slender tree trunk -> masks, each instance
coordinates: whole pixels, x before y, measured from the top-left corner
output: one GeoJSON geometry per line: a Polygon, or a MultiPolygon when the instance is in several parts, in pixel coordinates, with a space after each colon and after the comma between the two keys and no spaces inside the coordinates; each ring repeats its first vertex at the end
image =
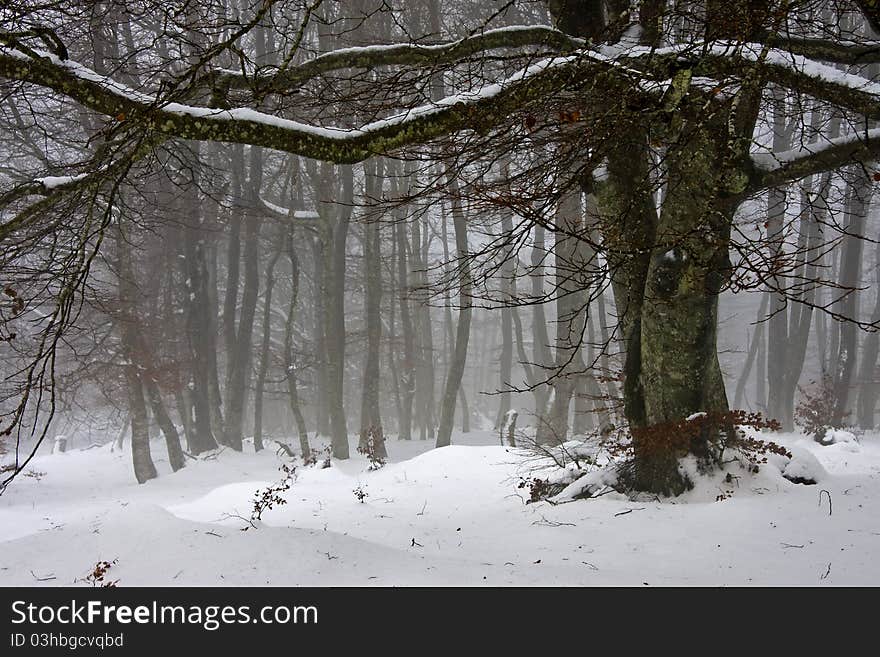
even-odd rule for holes
{"type": "Polygon", "coordinates": [[[212,427],[215,436],[222,436],[224,428],[218,359],[217,339],[218,333],[218,288],[217,255],[218,246],[215,235],[220,232],[219,221],[219,205],[211,199],[206,198],[206,214],[204,223],[207,230],[214,234],[207,236],[205,246],[207,273],[207,280],[206,284],[207,296],[209,331],[204,338],[208,343],[209,347],[206,351],[208,358],[208,390],[212,427]]]}
{"type": "Polygon", "coordinates": [[[283,347],[285,372],[287,384],[289,405],[295,420],[299,437],[301,454],[304,461],[310,461],[311,453],[306,425],[299,401],[297,378],[292,346],[296,307],[299,289],[299,264],[296,254],[293,241],[293,230],[289,227],[285,240],[285,248],[291,267],[291,292],[285,324],[284,343],[283,347]]]}
{"type": "Polygon", "coordinates": [[[180,441],[179,433],[167,412],[161,393],[154,379],[148,375],[143,378],[153,415],[165,438],[166,446],[169,458],[169,463],[173,471],[177,471],[185,467],[185,460],[180,441]]]}
{"type": "Polygon", "coordinates": [[[210,330],[209,308],[207,301],[207,271],[204,247],[204,237],[201,227],[201,218],[197,188],[194,184],[185,195],[184,215],[190,220],[184,230],[186,320],[186,331],[192,363],[192,394],[194,425],[193,441],[188,444],[191,452],[197,454],[217,447],[211,425],[211,408],[209,398],[209,367],[211,343],[206,337],[210,330]]]}
{"type": "Polygon", "coordinates": [[[761,296],[761,300],[758,311],[754,331],[749,346],[749,348],[742,372],[736,386],[733,408],[741,409],[746,385],[752,369],[757,354],[760,341],[759,335],[763,332],[764,322],[767,315],[768,298],[771,292],[764,292],[761,296]]]}
{"type": "MultiPolygon", "coordinates": [[[[786,397],[786,382],[789,312],[786,296],[779,292],[771,292],[770,317],[768,321],[768,407],[771,418],[778,419],[786,430],[791,431],[791,411],[787,408],[786,397]]],[[[773,188],[768,191],[767,211],[768,221],[768,239],[770,243],[773,289],[785,289],[785,283],[775,272],[784,270],[782,261],[785,256],[785,237],[787,197],[785,189],[773,188]]],[[[790,135],[785,129],[786,118],[785,94],[781,89],[775,88],[771,91],[773,95],[773,114],[774,128],[772,148],[774,152],[784,152],[790,149],[790,135]]]]}
{"type": "Polygon", "coordinates": [[[578,188],[565,194],[560,202],[555,222],[561,229],[556,235],[556,304],[557,308],[555,370],[552,385],[553,390],[552,401],[546,415],[541,418],[537,434],[537,441],[541,444],[562,444],[567,438],[570,403],[579,377],[584,368],[579,357],[585,326],[588,291],[584,269],[589,266],[589,257],[584,248],[584,242],[576,237],[584,228],[584,210],[581,200],[581,190],[578,188]]]}
{"type": "Polygon", "coordinates": [[[116,237],[119,290],[121,344],[125,363],[123,367],[126,379],[132,430],[131,445],[132,460],[136,479],[141,484],[158,476],[150,452],[147,410],[144,400],[144,391],[139,369],[140,358],[137,336],[138,319],[134,304],[136,289],[130,258],[129,245],[119,228],[116,237]]]}
{"type": "MultiPolygon", "coordinates": [[[[839,304],[839,313],[845,317],[854,320],[858,319],[858,295],[856,290],[860,281],[865,221],[872,191],[871,182],[866,176],[860,175],[861,169],[854,168],[852,173],[859,177],[851,184],[846,210],[846,236],[841,257],[841,265],[839,283],[844,291],[849,291],[839,304]]],[[[846,321],[840,328],[840,339],[833,381],[833,388],[835,401],[830,425],[836,427],[842,426],[847,415],[851,385],[856,368],[858,337],[858,328],[854,321],[846,321]]]]}
{"type": "MultiPolygon", "coordinates": [[[[513,278],[515,274],[514,259],[506,250],[503,254],[504,260],[499,270],[501,294],[501,323],[502,345],[499,372],[500,377],[499,384],[499,405],[494,428],[498,430],[504,422],[511,405],[511,395],[510,391],[512,374],[513,355],[512,286],[513,278]]],[[[513,231],[513,221],[511,213],[505,213],[502,219],[502,231],[507,235],[511,235],[513,231]]]]}
{"type": "Polygon", "coordinates": [[[244,224],[244,277],[240,315],[227,375],[225,444],[237,451],[241,451],[245,409],[253,354],[253,332],[259,289],[259,240],[262,223],[262,218],[257,211],[262,180],[263,157],[261,148],[252,146],[250,150],[248,198],[243,218],[244,224]]]}
{"type": "Polygon", "coordinates": [[[531,251],[531,272],[530,277],[532,285],[532,317],[533,359],[536,369],[536,382],[532,384],[535,401],[535,416],[540,425],[540,419],[546,408],[549,400],[549,393],[547,384],[537,385],[537,377],[546,378],[552,365],[552,359],[543,301],[545,297],[544,284],[544,260],[547,256],[545,240],[545,228],[541,225],[536,225],[533,230],[533,243],[531,251]]]}
{"type": "Polygon", "coordinates": [[[402,414],[400,420],[399,440],[410,440],[412,436],[413,406],[415,391],[414,337],[407,281],[408,277],[406,240],[404,233],[405,227],[398,221],[394,227],[398,259],[398,285],[401,321],[404,341],[404,351],[402,365],[402,414]]]}
{"type": "MultiPolygon", "coordinates": [[[[381,242],[380,225],[376,217],[367,217],[364,230],[365,315],[367,338],[367,350],[364,369],[360,423],[359,450],[378,458],[385,458],[387,455],[381,418],[379,393],[380,377],[381,319],[382,278],[381,273],[381,242]]],[[[373,199],[380,197],[383,184],[381,160],[365,164],[366,187],[367,199],[373,199]]]]}
{"type": "Polygon", "coordinates": [[[329,382],[326,333],[328,305],[327,300],[328,291],[325,276],[325,261],[327,257],[325,244],[326,236],[323,230],[321,235],[312,241],[313,250],[315,293],[313,297],[314,325],[315,363],[316,431],[318,436],[328,436],[330,432],[329,407],[329,382]]]}
{"type": "MultiPolygon", "coordinates": [[[[863,429],[870,430],[875,427],[875,411],[880,392],[880,381],[878,381],[877,362],[880,351],[880,333],[875,331],[868,334],[864,340],[859,372],[859,394],[857,404],[857,418],[859,426],[863,429]]],[[[874,264],[875,272],[875,279],[874,283],[876,290],[875,304],[869,321],[876,325],[880,322],[880,242],[878,242],[875,252],[874,264]]]]}
{"type": "Polygon", "coordinates": [[[342,166],[340,173],[342,180],[342,196],[339,216],[334,230],[331,284],[331,305],[327,335],[329,362],[328,372],[330,380],[330,412],[332,449],[335,458],[344,459],[349,457],[348,436],[344,406],[345,342],[346,337],[344,301],[345,284],[346,244],[354,198],[353,193],[353,166],[342,166]]]}
{"type": "Polygon", "coordinates": [[[468,248],[466,219],[453,185],[452,213],[456,244],[459,285],[459,303],[460,309],[453,357],[447,375],[441,409],[440,421],[436,443],[437,447],[447,446],[451,444],[451,437],[455,414],[456,400],[466,364],[472,307],[471,290],[472,286],[468,248]]]}
{"type": "Polygon", "coordinates": [[[283,242],[283,231],[279,231],[277,247],[273,251],[266,268],[262,324],[262,338],[259,369],[256,381],[254,397],[254,451],[260,451],[263,447],[262,435],[263,419],[263,403],[265,383],[267,378],[270,364],[271,342],[271,318],[272,298],[275,282],[274,271],[281,254],[283,242]]]}
{"type": "MultiPolygon", "coordinates": [[[[447,371],[450,366],[454,342],[452,310],[448,286],[444,286],[444,334],[445,338],[444,361],[447,371]]],[[[441,236],[443,247],[443,254],[445,266],[444,277],[447,281],[451,280],[450,271],[450,257],[447,227],[447,214],[444,209],[442,213],[441,236]]],[[[470,433],[470,413],[465,386],[459,385],[459,398],[461,425],[462,433],[470,433]]]]}

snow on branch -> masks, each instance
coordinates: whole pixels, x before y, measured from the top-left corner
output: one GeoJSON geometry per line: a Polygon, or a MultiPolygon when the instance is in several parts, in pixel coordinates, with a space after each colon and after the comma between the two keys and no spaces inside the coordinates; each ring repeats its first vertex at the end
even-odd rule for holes
{"type": "Polygon", "coordinates": [[[337,49],[292,68],[280,70],[270,68],[254,76],[245,75],[238,71],[220,70],[208,74],[209,82],[216,86],[234,88],[250,88],[256,83],[261,89],[276,92],[289,90],[320,75],[342,69],[373,69],[384,66],[434,66],[456,62],[471,56],[492,50],[518,48],[530,46],[543,46],[559,52],[571,51],[585,45],[585,41],[550,27],[517,25],[488,30],[451,42],[429,45],[408,43],[383,44],[337,49]]]}
{"type": "Polygon", "coordinates": [[[355,129],[316,126],[267,114],[250,108],[220,109],[166,102],[156,97],[130,88],[70,60],[59,60],[54,54],[43,51],[35,59],[7,47],[0,47],[0,77],[29,82],[55,90],[91,109],[120,121],[135,121],[158,133],[186,139],[250,144],[338,163],[355,163],[373,155],[414,143],[422,143],[436,137],[481,124],[489,128],[531,98],[540,97],[540,93],[557,92],[568,84],[570,78],[562,75],[563,69],[585,63],[596,63],[573,56],[547,58],[530,66],[503,81],[485,86],[473,92],[464,92],[372,122],[355,129]],[[482,105],[480,113],[473,110],[474,105],[482,105]]]}
{"type": "Polygon", "coordinates": [[[837,40],[764,33],[759,40],[763,42],[772,42],[778,49],[814,60],[854,66],[875,63],[880,63],[880,41],[872,40],[837,40]]]}
{"type": "Polygon", "coordinates": [[[868,162],[880,158],[880,129],[876,128],[863,132],[855,133],[781,153],[758,153],[751,156],[754,167],[754,181],[750,187],[752,192],[789,183],[817,173],[837,168],[853,162],[868,162]]]}
{"type": "Polygon", "coordinates": [[[259,201],[261,206],[272,215],[283,220],[298,222],[314,222],[320,220],[320,216],[317,211],[299,210],[291,210],[273,203],[261,197],[260,196],[259,201]]]}
{"type": "MultiPolygon", "coordinates": [[[[246,107],[222,109],[171,102],[131,88],[75,62],[61,59],[49,51],[22,52],[11,47],[0,47],[0,77],[28,82],[55,90],[93,110],[124,122],[128,121],[162,135],[186,139],[250,144],[346,165],[408,145],[417,144],[464,129],[487,132],[530,103],[543,102],[606,71],[635,82],[645,91],[645,85],[660,85],[684,65],[695,75],[715,79],[741,77],[758,64],[764,79],[794,89],[871,118],[880,119],[880,85],[797,54],[756,44],[711,42],[652,49],[634,44],[611,52],[589,49],[543,59],[507,78],[471,91],[463,92],[353,128],[317,126],[268,114],[246,107]]],[[[376,46],[332,52],[338,64],[350,56],[361,62],[401,60],[414,52],[453,52],[462,42],[448,46],[376,46]]],[[[531,33],[520,28],[486,32],[491,38],[531,33]]]]}

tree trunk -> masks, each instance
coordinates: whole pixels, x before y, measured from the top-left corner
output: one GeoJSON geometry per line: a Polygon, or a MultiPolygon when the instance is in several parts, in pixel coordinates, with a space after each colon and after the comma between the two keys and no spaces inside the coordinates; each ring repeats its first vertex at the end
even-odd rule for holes
{"type": "Polygon", "coordinates": [[[209,307],[207,301],[207,271],[204,248],[204,237],[201,227],[201,216],[197,188],[194,184],[186,193],[184,212],[189,221],[184,230],[184,243],[186,282],[185,288],[186,330],[192,365],[192,397],[194,421],[193,441],[189,445],[190,451],[197,454],[217,447],[211,426],[211,414],[209,398],[209,365],[211,342],[206,339],[210,329],[209,307]]]}
{"type": "MultiPolygon", "coordinates": [[[[860,385],[857,406],[857,418],[859,426],[863,429],[870,430],[874,428],[875,422],[875,412],[877,401],[880,396],[880,382],[877,375],[877,368],[878,352],[880,352],[880,333],[873,331],[866,336],[862,348],[862,355],[859,372],[859,381],[860,385]]],[[[875,251],[875,270],[876,276],[874,284],[876,289],[875,303],[870,320],[876,326],[880,321],[880,241],[875,251]]]]}
{"type": "Polygon", "coordinates": [[[451,182],[453,196],[452,203],[453,224],[455,233],[459,284],[459,303],[460,309],[453,357],[447,375],[441,409],[440,422],[435,446],[440,447],[450,445],[455,413],[456,400],[466,364],[472,307],[471,290],[472,286],[467,235],[467,222],[456,191],[455,185],[451,182]]]}
{"type": "Polygon", "coordinates": [[[861,173],[861,168],[853,167],[852,174],[858,176],[855,182],[851,183],[846,206],[846,236],[841,257],[841,265],[839,283],[846,295],[841,301],[838,307],[838,313],[852,321],[845,321],[840,328],[840,338],[833,380],[834,404],[830,426],[841,427],[847,414],[851,384],[856,368],[858,328],[854,321],[858,319],[858,295],[857,290],[860,281],[865,221],[872,191],[871,181],[861,173]]]}
{"type": "Polygon", "coordinates": [[[397,245],[398,263],[398,285],[401,321],[404,341],[404,351],[402,364],[402,414],[400,418],[399,439],[404,440],[410,440],[412,436],[413,405],[415,392],[414,338],[408,288],[407,248],[403,225],[398,221],[393,228],[397,245]]]}
{"type": "Polygon", "coordinates": [[[171,468],[175,472],[185,467],[185,460],[180,441],[179,434],[166,409],[158,386],[153,378],[147,375],[144,382],[147,394],[154,417],[164,435],[171,468]]]}
{"type": "Polygon", "coordinates": [[[123,366],[127,385],[132,434],[131,439],[131,451],[135,477],[140,484],[157,477],[157,472],[150,453],[147,410],[144,400],[144,391],[140,374],[140,358],[137,332],[138,320],[134,304],[136,290],[128,243],[120,228],[116,232],[119,299],[120,307],[120,329],[123,357],[125,362],[123,366]]]}
{"type": "MultiPolygon", "coordinates": [[[[735,207],[721,199],[709,183],[719,175],[713,151],[717,143],[717,127],[695,124],[679,142],[682,146],[667,158],[670,184],[657,227],[656,244],[652,249],[646,279],[641,316],[641,373],[645,418],[648,425],[680,421],[696,412],[722,412],[728,409],[717,358],[716,339],[718,294],[730,269],[728,253],[730,225],[735,207]]],[[[664,444],[648,436],[634,441],[636,460],[635,480],[637,489],[664,494],[678,494],[691,485],[678,470],[678,458],[689,452],[708,457],[704,441],[682,446],[664,444]]]]}
{"type": "Polygon", "coordinates": [[[554,222],[560,230],[556,233],[556,304],[557,308],[555,368],[552,384],[553,393],[548,414],[541,417],[536,440],[541,444],[562,444],[567,439],[570,402],[576,385],[584,366],[579,357],[585,326],[589,275],[586,270],[590,265],[590,259],[585,248],[585,242],[577,238],[584,232],[584,210],[581,200],[581,189],[578,187],[565,193],[560,202],[554,222]]]}
{"type": "Polygon", "coordinates": [[[314,282],[315,292],[313,296],[314,324],[314,351],[315,363],[316,433],[320,436],[328,436],[330,432],[329,405],[329,383],[326,336],[327,316],[328,309],[327,298],[328,291],[325,276],[325,261],[327,257],[325,243],[325,236],[321,234],[313,240],[314,282]]]}
{"type": "MultiPolygon", "coordinates": [[[[385,458],[387,455],[381,418],[379,392],[380,376],[381,320],[381,297],[382,293],[380,224],[377,217],[366,217],[364,227],[365,316],[367,339],[367,349],[364,368],[360,422],[359,451],[376,458],[385,458]]],[[[366,194],[368,199],[375,199],[381,196],[383,181],[382,164],[380,160],[365,164],[366,194]]]]}
{"type": "Polygon", "coordinates": [[[754,331],[749,346],[749,348],[742,372],[736,386],[734,397],[734,408],[741,409],[744,396],[745,388],[758,352],[758,347],[760,343],[760,335],[763,333],[765,320],[767,315],[768,299],[771,293],[765,291],[761,296],[761,300],[758,311],[754,331]]]}
{"type": "Polygon", "coordinates": [[[266,267],[262,325],[262,338],[259,369],[256,381],[254,397],[254,448],[256,452],[263,449],[262,433],[263,419],[263,401],[265,384],[268,374],[270,364],[271,342],[271,310],[272,298],[275,282],[274,271],[281,253],[283,242],[283,228],[279,232],[277,246],[272,253],[266,267]]]}
{"type": "Polygon", "coordinates": [[[324,358],[326,362],[327,380],[327,400],[329,415],[332,453],[335,458],[344,459],[350,457],[344,403],[345,343],[345,311],[344,307],[346,243],[354,200],[353,183],[353,167],[349,165],[338,167],[338,176],[333,175],[333,167],[325,162],[318,166],[320,177],[318,181],[319,198],[318,205],[322,220],[322,251],[324,290],[323,300],[326,305],[324,313],[324,358]],[[331,184],[338,178],[342,188],[340,197],[331,184]]]}
{"type": "Polygon", "coordinates": [[[240,315],[227,375],[225,444],[237,451],[241,451],[244,417],[253,352],[253,332],[259,289],[259,240],[262,220],[257,210],[262,178],[262,148],[250,147],[250,173],[248,201],[244,214],[244,279],[240,315]]]}
{"type": "Polygon", "coordinates": [[[285,324],[284,343],[284,362],[290,408],[296,422],[302,458],[307,463],[311,458],[311,452],[306,424],[300,406],[296,373],[296,365],[294,361],[292,347],[295,313],[299,288],[299,264],[293,244],[293,231],[291,226],[287,232],[285,243],[286,252],[291,266],[291,292],[285,324]]]}
{"type": "Polygon", "coordinates": [[[536,225],[533,230],[533,242],[531,253],[530,271],[532,307],[533,362],[535,363],[535,382],[531,384],[535,400],[535,417],[539,420],[549,401],[548,387],[546,384],[538,384],[537,378],[546,378],[552,365],[552,358],[544,308],[545,293],[544,288],[544,260],[547,256],[545,241],[545,228],[541,225],[536,225]]]}
{"type": "MultiPolygon", "coordinates": [[[[499,404],[495,424],[496,431],[500,428],[506,417],[511,405],[511,384],[513,359],[512,292],[512,284],[515,273],[514,264],[515,260],[506,249],[502,252],[503,262],[499,268],[500,286],[502,348],[500,357],[499,378],[499,404]]],[[[506,212],[502,218],[502,232],[507,235],[513,235],[513,219],[510,213],[506,212]]]]}
{"type": "MultiPolygon", "coordinates": [[[[450,297],[448,285],[444,285],[444,334],[445,338],[444,361],[447,371],[450,365],[455,337],[453,333],[453,323],[450,297]]],[[[447,281],[451,280],[449,267],[451,263],[448,241],[447,223],[447,215],[446,211],[442,211],[441,235],[445,267],[444,272],[444,277],[447,281]]],[[[462,433],[470,433],[470,411],[464,385],[459,385],[459,397],[461,428],[462,433]]]]}

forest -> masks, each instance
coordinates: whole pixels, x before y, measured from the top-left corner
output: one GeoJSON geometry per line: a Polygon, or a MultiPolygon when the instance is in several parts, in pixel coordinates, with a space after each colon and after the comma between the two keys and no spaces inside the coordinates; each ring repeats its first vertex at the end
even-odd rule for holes
{"type": "Polygon", "coordinates": [[[11,0],[0,7],[0,529],[0,584],[140,583],[195,584],[506,584],[880,584],[874,559],[880,477],[880,215],[873,194],[880,177],[880,3],[869,0],[288,0],[11,0]],[[267,562],[293,552],[302,558],[281,573],[267,562]],[[140,546],[158,536],[163,544],[148,554],[140,546]],[[185,556],[195,540],[201,557],[185,556]]]}

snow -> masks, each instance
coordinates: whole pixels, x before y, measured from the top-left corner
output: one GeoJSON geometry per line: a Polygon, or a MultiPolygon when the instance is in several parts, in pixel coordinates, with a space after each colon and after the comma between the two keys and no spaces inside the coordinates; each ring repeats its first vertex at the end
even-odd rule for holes
{"type": "Polygon", "coordinates": [[[79,181],[87,177],[88,174],[77,174],[79,175],[59,176],[49,176],[35,179],[36,183],[40,184],[48,191],[67,184],[79,181]]]}
{"type": "Polygon", "coordinates": [[[752,153],[752,160],[759,169],[766,172],[771,172],[787,165],[801,158],[821,152],[828,149],[849,144],[864,143],[880,139],[880,129],[873,128],[866,131],[852,133],[832,139],[828,139],[812,144],[806,145],[802,148],[794,149],[782,153],[760,152],[752,153]]]}
{"type": "MultiPolygon", "coordinates": [[[[534,76],[550,68],[577,61],[578,57],[572,56],[545,58],[521,70],[504,80],[469,91],[452,95],[435,102],[419,106],[366,124],[359,128],[347,128],[332,126],[317,126],[275,116],[245,107],[227,109],[193,106],[175,102],[165,102],[152,95],[134,89],[71,60],[61,60],[55,55],[47,51],[35,50],[38,55],[49,60],[56,66],[78,78],[99,85],[105,91],[126,101],[155,108],[159,112],[208,120],[250,122],[330,140],[346,140],[360,137],[414,120],[462,103],[468,103],[497,95],[512,85],[534,76]]],[[[6,47],[0,47],[0,55],[24,59],[29,59],[17,50],[6,47]]]]}
{"type": "Polygon", "coordinates": [[[517,486],[535,461],[522,450],[500,447],[493,431],[454,435],[455,445],[433,450],[427,442],[389,440],[390,463],[374,472],[361,454],[326,469],[299,466],[284,505],[265,512],[257,528],[246,530],[255,492],[281,480],[281,458],[268,448],[257,454],[223,451],[211,459],[191,461],[178,473],[171,474],[159,440],[152,445],[161,477],[139,486],[133,480],[129,454],[102,448],[39,455],[0,499],[0,585],[48,586],[78,584],[98,560],[118,561],[108,574],[122,585],[643,585],[845,585],[880,585],[880,564],[875,556],[880,544],[880,434],[865,434],[858,456],[843,449],[845,442],[825,447],[797,433],[771,437],[795,454],[788,467],[821,476],[821,486],[797,485],[783,478],[779,469],[788,459],[774,457],[753,476],[698,478],[695,489],[674,500],[630,499],[618,493],[564,503],[589,484],[607,486],[609,473],[600,469],[576,481],[553,501],[526,504],[527,494],[517,486]],[[357,487],[369,494],[361,504],[352,493],[357,487]]]}
{"type": "Polygon", "coordinates": [[[827,477],[827,473],[819,461],[813,453],[802,447],[796,447],[791,449],[793,457],[785,467],[782,473],[785,478],[796,482],[800,480],[809,482],[818,483],[822,481],[827,477]]]}
{"type": "MultiPolygon", "coordinates": [[[[193,106],[175,102],[165,102],[154,96],[134,89],[71,60],[61,60],[52,52],[36,50],[37,55],[78,78],[98,85],[106,91],[126,101],[148,106],[160,112],[214,121],[242,121],[264,125],[323,139],[337,141],[363,137],[431,115],[457,105],[471,103],[501,94],[509,88],[552,69],[581,65],[585,62],[594,62],[617,68],[622,74],[633,74],[645,92],[664,92],[670,80],[652,80],[642,72],[626,65],[645,57],[668,55],[738,58],[747,62],[762,61],[768,65],[793,70],[820,81],[859,91],[880,100],[880,85],[865,78],[784,50],[770,48],[758,43],[695,42],[654,49],[638,44],[638,24],[629,28],[620,43],[595,49],[581,48],[573,54],[544,58],[524,68],[503,80],[449,96],[440,100],[402,111],[356,128],[313,125],[275,116],[246,107],[227,109],[193,106]]],[[[401,44],[389,44],[333,51],[314,60],[354,52],[363,53],[408,47],[401,44]]],[[[27,56],[12,48],[0,46],[0,55],[25,60],[27,56]]],[[[772,157],[759,154],[755,164],[761,168],[772,168],[774,164],[772,157]]],[[[76,179],[75,177],[43,178],[46,188],[76,179]]],[[[433,46],[409,46],[424,50],[450,48],[450,43],[433,46]]],[[[523,25],[502,30],[532,29],[523,25]]],[[[789,154],[786,158],[793,159],[799,154],[789,154]]]]}
{"type": "MultiPolygon", "coordinates": [[[[287,218],[291,218],[291,213],[289,209],[271,202],[263,198],[260,198],[261,203],[272,212],[287,218]]],[[[294,220],[303,220],[316,221],[320,219],[320,215],[316,211],[298,210],[294,210],[292,218],[294,220]]]]}
{"type": "Polygon", "coordinates": [[[850,447],[855,447],[854,451],[858,451],[858,442],[855,435],[852,433],[843,429],[829,429],[825,434],[823,442],[827,444],[849,443],[850,447]]]}

